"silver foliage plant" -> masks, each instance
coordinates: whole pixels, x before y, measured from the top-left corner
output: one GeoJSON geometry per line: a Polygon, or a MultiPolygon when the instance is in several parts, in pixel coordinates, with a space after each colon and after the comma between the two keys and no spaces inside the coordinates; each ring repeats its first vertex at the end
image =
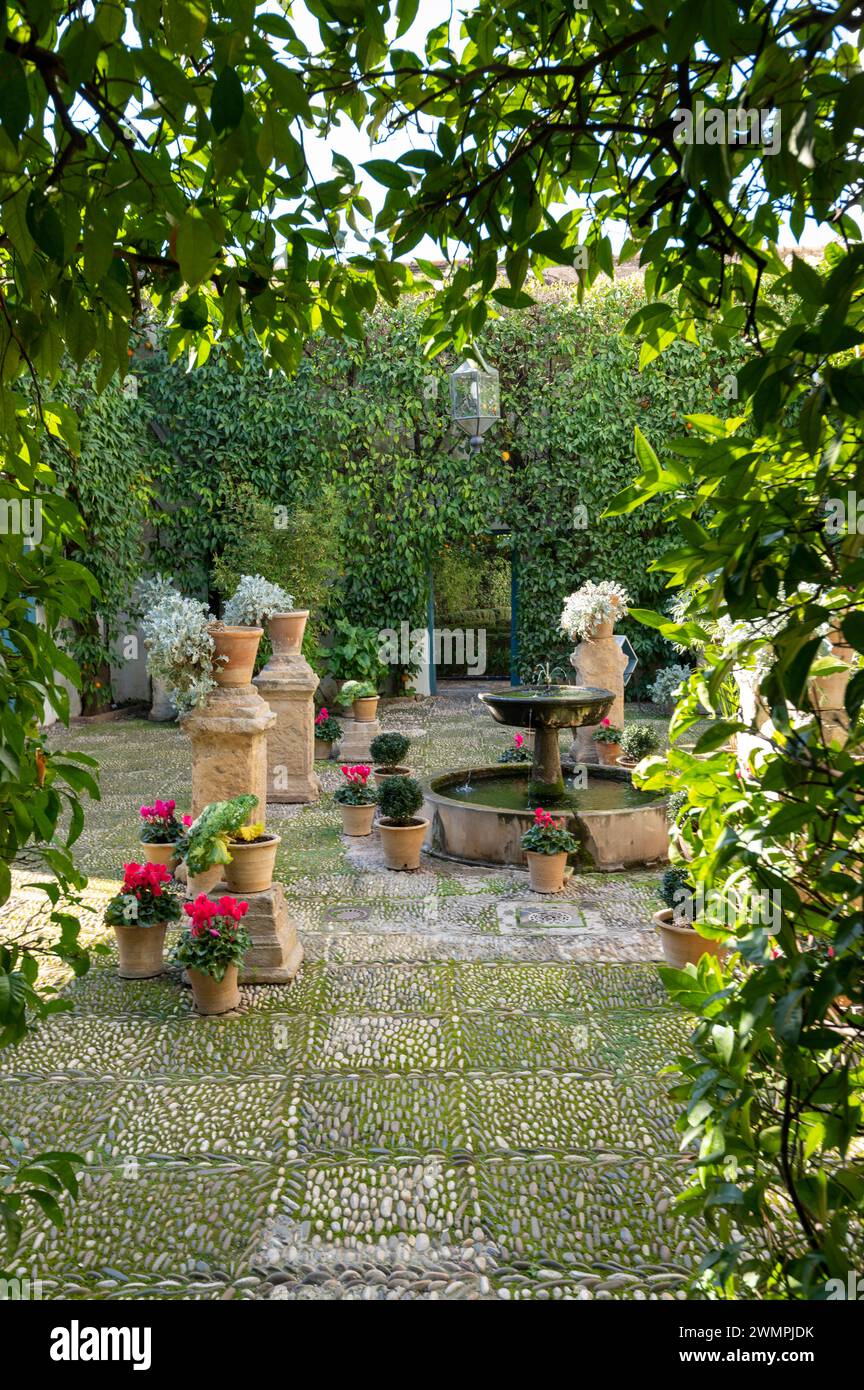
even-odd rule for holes
{"type": "Polygon", "coordinates": [[[148,655],[148,669],[151,677],[162,681],[181,715],[202,703],[216,686],[212,673],[214,643],[208,627],[214,620],[205,603],[183,596],[169,580],[158,576],[140,585],[141,600],[146,607],[141,622],[148,655]]]}
{"type": "Polygon", "coordinates": [[[619,620],[627,615],[629,599],[626,589],[615,581],[601,581],[598,585],[589,580],[565,599],[560,621],[561,631],[572,640],[590,638],[602,622],[619,620]]]}
{"type": "Polygon", "coordinates": [[[271,583],[259,575],[241,575],[237,588],[225,606],[223,620],[226,625],[260,626],[275,614],[293,610],[294,598],[278,585],[271,583]]]}
{"type": "Polygon", "coordinates": [[[658,671],[653,682],[648,688],[649,697],[656,704],[663,706],[673,702],[680,686],[692,673],[691,667],[673,663],[658,671]]]}

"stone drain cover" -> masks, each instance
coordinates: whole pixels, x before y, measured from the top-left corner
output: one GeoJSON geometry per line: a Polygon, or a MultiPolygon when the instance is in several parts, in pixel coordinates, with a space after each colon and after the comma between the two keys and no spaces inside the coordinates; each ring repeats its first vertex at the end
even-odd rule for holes
{"type": "Polygon", "coordinates": [[[371,910],[366,908],[358,907],[331,908],[325,915],[324,921],[329,922],[353,921],[356,920],[368,920],[371,915],[371,910]]]}

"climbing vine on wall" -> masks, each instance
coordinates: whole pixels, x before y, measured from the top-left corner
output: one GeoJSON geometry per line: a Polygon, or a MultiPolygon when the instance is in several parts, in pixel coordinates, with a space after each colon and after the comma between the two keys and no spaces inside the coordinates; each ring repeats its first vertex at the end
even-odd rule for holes
{"type": "Polygon", "coordinates": [[[94,368],[88,367],[67,370],[57,395],[79,420],[81,452],[76,455],[58,445],[49,444],[49,454],[60,486],[81,513],[85,530],[66,546],[68,557],[85,565],[99,584],[99,596],[93,608],[73,621],[64,641],[82,670],[81,707],[86,714],[99,711],[111,701],[109,662],[122,660],[122,613],[133,607],[133,589],[146,561],[146,532],[153,486],[149,463],[148,406],[144,399],[124,389],[114,380],[100,395],[94,392],[94,368]]]}
{"type": "MultiPolygon", "coordinates": [[[[639,344],[623,334],[624,324],[643,301],[637,278],[592,293],[581,306],[570,287],[548,287],[534,309],[502,315],[484,330],[483,351],[501,372],[503,417],[474,458],[450,424],[446,354],[429,362],[420,349],[421,303],[379,310],[368,322],[365,344],[321,340],[311,343],[294,378],[268,373],[251,349],[241,370],[230,368],[215,351],[206,364],[191,373],[167,364],[159,352],[144,355],[137,366],[150,420],[141,469],[151,474],[155,493],[150,563],[204,595],[216,557],[244,531],[242,497],[252,490],[275,507],[300,508],[327,482],[338,489],[342,502],[329,523],[338,531],[343,573],[331,593],[331,615],[378,628],[425,624],[430,569],[445,549],[486,533],[494,522],[510,529],[520,574],[519,651],[522,666],[564,657],[568,645],[556,629],[563,596],[588,577],[620,579],[640,607],[662,607],[662,577],[648,573],[649,561],[663,549],[659,515],[650,505],[631,515],[604,520],[605,504],[635,475],[634,426],[638,424],[657,449],[680,428],[682,415],[717,405],[734,368],[714,350],[682,342],[638,373],[639,344]]],[[[624,626],[642,659],[642,682],[670,650],[660,635],[636,624],[624,626]]],[[[134,448],[141,449],[139,416],[134,448]]]]}

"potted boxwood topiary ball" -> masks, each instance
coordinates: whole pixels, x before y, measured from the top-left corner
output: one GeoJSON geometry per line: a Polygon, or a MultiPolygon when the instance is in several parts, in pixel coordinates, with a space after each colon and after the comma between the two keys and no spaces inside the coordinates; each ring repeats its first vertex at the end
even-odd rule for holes
{"type": "Polygon", "coordinates": [[[625,727],[620,741],[621,755],[617,760],[620,766],[634,767],[644,758],[658,751],[662,742],[653,727],[647,724],[632,724],[625,727]]]}
{"type": "Polygon", "coordinates": [[[416,815],[423,805],[423,792],[419,783],[411,777],[397,776],[383,779],[378,788],[379,828],[386,866],[394,871],[419,868],[421,847],[430,822],[416,815]]]}
{"type": "Polygon", "coordinates": [[[370,743],[370,755],[373,761],[375,781],[379,784],[388,776],[411,776],[411,769],[403,764],[409,745],[409,740],[404,734],[397,732],[385,732],[376,736],[370,743]]]}
{"type": "Polygon", "coordinates": [[[724,947],[716,940],[701,936],[695,929],[696,903],[695,889],[687,866],[673,865],[664,872],[660,882],[659,893],[666,906],[654,914],[653,919],[660,935],[663,954],[667,963],[677,969],[683,969],[689,964],[696,965],[702,956],[707,953],[723,959],[726,954],[724,947]]]}

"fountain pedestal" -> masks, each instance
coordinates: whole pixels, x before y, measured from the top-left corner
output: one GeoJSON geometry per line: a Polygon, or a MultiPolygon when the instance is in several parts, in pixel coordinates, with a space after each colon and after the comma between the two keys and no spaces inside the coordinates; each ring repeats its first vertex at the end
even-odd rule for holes
{"type": "MultiPolygon", "coordinates": [[[[629,658],[615,640],[611,621],[598,624],[591,638],[578,643],[569,660],[581,685],[602,687],[611,692],[613,698],[606,716],[614,727],[624,727],[624,673],[629,658]]],[[[591,728],[584,725],[574,728],[574,738],[564,759],[569,765],[598,764],[600,760],[591,728]]]]}
{"type": "Polygon", "coordinates": [[[529,795],[541,804],[545,801],[552,802],[564,794],[564,784],[561,764],[558,727],[549,728],[539,727],[535,733],[532,765],[529,783],[529,795]]]}

